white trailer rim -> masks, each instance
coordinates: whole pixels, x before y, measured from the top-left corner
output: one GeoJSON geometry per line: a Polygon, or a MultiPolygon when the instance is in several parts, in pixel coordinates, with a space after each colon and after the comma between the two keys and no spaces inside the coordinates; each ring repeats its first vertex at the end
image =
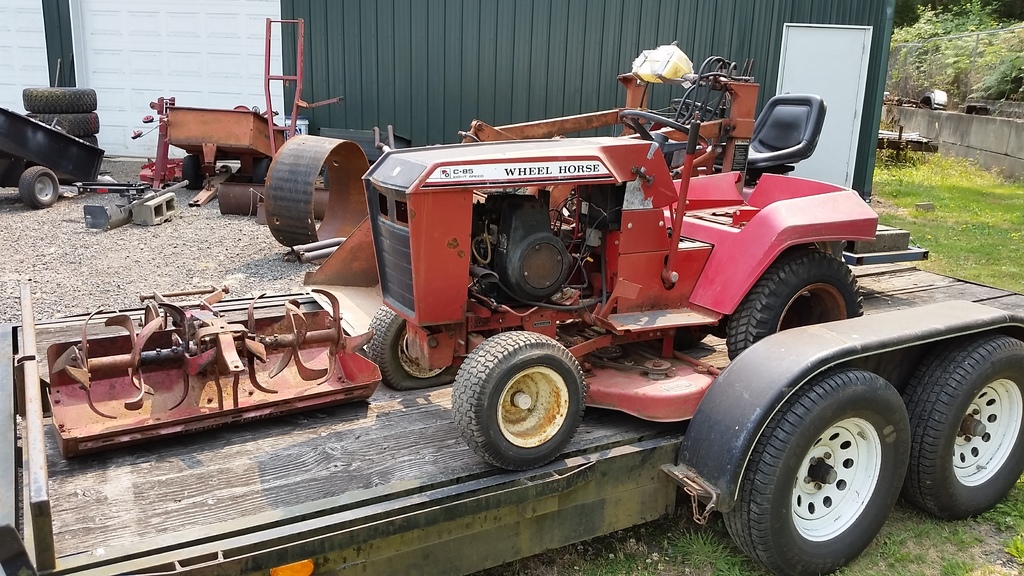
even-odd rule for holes
{"type": "Polygon", "coordinates": [[[953,469],[958,481],[965,486],[977,486],[987,481],[999,472],[1015,447],[1024,414],[1024,401],[1020,388],[1014,381],[1007,379],[998,379],[985,386],[970,404],[963,418],[974,418],[985,426],[984,434],[976,435],[958,433],[953,450],[953,469]]]}
{"type": "Polygon", "coordinates": [[[827,541],[842,535],[862,515],[874,492],[880,473],[882,461],[882,446],[878,433],[870,423],[863,419],[854,417],[845,419],[832,425],[819,436],[801,463],[792,493],[792,518],[797,531],[805,538],[812,541],[827,541]]]}
{"type": "Polygon", "coordinates": [[[526,448],[537,447],[551,440],[563,426],[567,417],[569,406],[569,391],[564,379],[554,370],[545,366],[534,366],[521,371],[511,378],[502,391],[497,408],[497,421],[503,437],[517,447],[526,448]]]}

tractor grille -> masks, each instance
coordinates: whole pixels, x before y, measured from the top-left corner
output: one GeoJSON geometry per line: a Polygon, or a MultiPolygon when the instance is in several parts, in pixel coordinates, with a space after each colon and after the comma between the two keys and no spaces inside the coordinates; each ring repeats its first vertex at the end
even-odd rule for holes
{"type": "Polygon", "coordinates": [[[372,229],[377,255],[382,294],[389,303],[397,307],[410,316],[415,312],[412,269],[410,249],[410,232],[405,214],[404,194],[397,190],[385,189],[371,187],[368,191],[372,220],[372,229]],[[400,195],[400,200],[393,197],[400,195]]]}

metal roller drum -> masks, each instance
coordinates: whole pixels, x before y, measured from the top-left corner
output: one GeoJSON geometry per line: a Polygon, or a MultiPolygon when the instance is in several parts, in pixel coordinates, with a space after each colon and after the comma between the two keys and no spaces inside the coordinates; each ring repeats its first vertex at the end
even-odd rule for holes
{"type": "Polygon", "coordinates": [[[350,141],[302,135],[289,138],[279,150],[270,168],[266,179],[264,205],[268,227],[279,242],[288,247],[349,235],[367,215],[366,199],[362,177],[369,167],[366,157],[359,145],[350,141]],[[318,227],[314,212],[314,190],[317,176],[326,165],[329,184],[327,208],[318,227]]]}

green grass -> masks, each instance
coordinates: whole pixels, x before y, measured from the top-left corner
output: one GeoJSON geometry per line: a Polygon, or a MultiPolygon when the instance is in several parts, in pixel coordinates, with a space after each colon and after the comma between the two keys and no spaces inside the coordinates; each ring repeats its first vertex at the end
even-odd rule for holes
{"type": "MultiPolygon", "coordinates": [[[[910,230],[916,242],[932,251],[930,260],[919,264],[923,269],[1016,291],[1024,291],[1024,185],[1007,183],[965,161],[929,155],[911,162],[895,163],[882,156],[876,169],[873,206],[881,213],[881,222],[910,230]],[[937,209],[932,213],[913,209],[917,202],[933,202],[937,209]]],[[[1019,483],[1002,503],[979,518],[953,522],[939,521],[900,501],[878,536],[863,554],[838,573],[844,576],[992,576],[1024,573],[1024,484],[1019,483]]],[[[737,548],[728,535],[720,518],[715,518],[708,527],[699,527],[686,517],[686,507],[681,504],[678,515],[498,567],[483,573],[487,576],[543,576],[567,574],[665,576],[757,576],[765,574],[737,548]]]]}
{"type": "Polygon", "coordinates": [[[930,250],[930,259],[919,266],[924,269],[1018,292],[1024,291],[1024,276],[1021,263],[1024,259],[1024,185],[1007,183],[965,161],[933,154],[919,157],[914,161],[898,164],[881,157],[875,174],[873,206],[879,211],[882,223],[909,230],[917,243],[930,250]],[[915,205],[922,202],[932,202],[936,209],[931,212],[915,209],[915,205]]]}

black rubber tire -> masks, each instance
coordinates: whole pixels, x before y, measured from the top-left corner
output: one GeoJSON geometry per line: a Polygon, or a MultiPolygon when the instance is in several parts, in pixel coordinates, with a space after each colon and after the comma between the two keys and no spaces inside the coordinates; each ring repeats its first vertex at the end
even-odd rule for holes
{"type": "Polygon", "coordinates": [[[784,253],[766,270],[728,320],[726,341],[730,360],[734,358],[758,341],[782,329],[862,316],[863,310],[858,284],[849,267],[841,260],[815,249],[801,249],[784,253]],[[806,288],[818,286],[810,296],[806,288]],[[826,293],[834,289],[833,295],[826,293]],[[836,302],[826,302],[830,298],[836,302]]]}
{"type": "Polygon", "coordinates": [[[79,137],[95,135],[100,131],[100,124],[98,115],[94,112],[87,113],[47,114],[40,114],[30,113],[27,116],[49,126],[53,126],[73,136],[79,137]]]}
{"type": "MultiPolygon", "coordinates": [[[[522,331],[511,331],[498,334],[487,339],[469,354],[459,369],[452,389],[452,409],[456,424],[463,438],[474,452],[493,465],[510,470],[527,470],[546,464],[557,457],[571,440],[582,420],[588,388],[579,364],[566,348],[550,337],[537,333],[522,331]],[[553,370],[564,382],[567,393],[566,409],[562,423],[550,437],[535,446],[517,446],[503,434],[498,421],[499,406],[504,390],[514,377],[524,370],[539,367],[553,370]]],[[[528,407],[522,413],[530,415],[528,407]]]]}
{"type": "Polygon", "coordinates": [[[253,184],[264,185],[271,163],[271,158],[259,158],[253,160],[253,171],[251,180],[253,184]]]}
{"type": "Polygon", "coordinates": [[[60,184],[55,174],[49,169],[43,166],[32,166],[25,170],[20,177],[18,186],[20,196],[24,204],[35,209],[40,209],[48,207],[54,204],[60,196],[60,184]],[[37,183],[44,180],[48,181],[45,192],[41,193],[37,188],[37,183]]]}
{"type": "MultiPolygon", "coordinates": [[[[830,573],[851,561],[867,547],[883,525],[898,497],[907,466],[910,436],[908,419],[901,397],[890,384],[875,374],[857,369],[839,369],[819,376],[793,393],[773,416],[757,441],[744,471],[737,501],[731,510],[723,514],[727,529],[742,550],[773,574],[813,575],[830,573]],[[809,471],[804,461],[818,445],[819,437],[836,425],[853,418],[861,419],[877,433],[879,465],[873,491],[853,517],[832,519],[848,524],[838,532],[813,540],[801,533],[795,520],[794,494],[809,471]]],[[[856,461],[850,460],[849,470],[854,471],[856,461]]],[[[860,493],[851,489],[848,494],[854,496],[860,493]]],[[[837,512],[844,503],[837,503],[837,512]]]]}
{"type": "Polygon", "coordinates": [[[378,365],[382,375],[382,381],[387,387],[400,391],[425,389],[450,384],[456,376],[457,367],[450,366],[438,373],[428,377],[419,377],[409,373],[402,365],[400,347],[403,343],[405,332],[406,320],[385,304],[377,310],[369,325],[374,334],[368,346],[368,352],[371,360],[378,365]]]}
{"type": "Polygon", "coordinates": [[[94,112],[97,108],[97,99],[96,92],[90,88],[40,87],[38,88],[24,88],[23,93],[23,102],[25,109],[29,112],[40,114],[69,114],[94,112]]]}
{"type": "Polygon", "coordinates": [[[79,139],[93,146],[98,147],[98,139],[96,135],[88,135],[79,137],[79,139]]]}
{"type": "Polygon", "coordinates": [[[188,180],[188,184],[184,188],[191,190],[199,190],[203,188],[205,181],[205,176],[202,170],[202,163],[199,157],[194,154],[186,154],[182,161],[182,180],[188,180]]]}
{"type": "MultiPolygon", "coordinates": [[[[992,476],[975,485],[969,485],[957,477],[954,465],[955,452],[961,425],[977,396],[990,384],[1005,378],[1020,393],[1024,393],[1024,342],[1007,336],[990,334],[961,338],[938,346],[928,354],[913,376],[903,395],[908,409],[912,433],[911,456],[903,494],[908,501],[935,516],[946,519],[961,519],[980,514],[990,509],[1004,498],[1024,472],[1024,427],[1019,419],[1015,422],[1001,422],[991,413],[982,420],[990,425],[1008,424],[1017,428],[1016,435],[1002,461],[995,465],[997,470],[992,476]]],[[[999,398],[998,394],[989,397],[989,404],[994,406],[999,398]]]]}
{"type": "Polygon", "coordinates": [[[679,327],[675,331],[673,343],[673,349],[677,351],[684,351],[692,349],[699,345],[709,334],[696,327],[679,327]]]}

